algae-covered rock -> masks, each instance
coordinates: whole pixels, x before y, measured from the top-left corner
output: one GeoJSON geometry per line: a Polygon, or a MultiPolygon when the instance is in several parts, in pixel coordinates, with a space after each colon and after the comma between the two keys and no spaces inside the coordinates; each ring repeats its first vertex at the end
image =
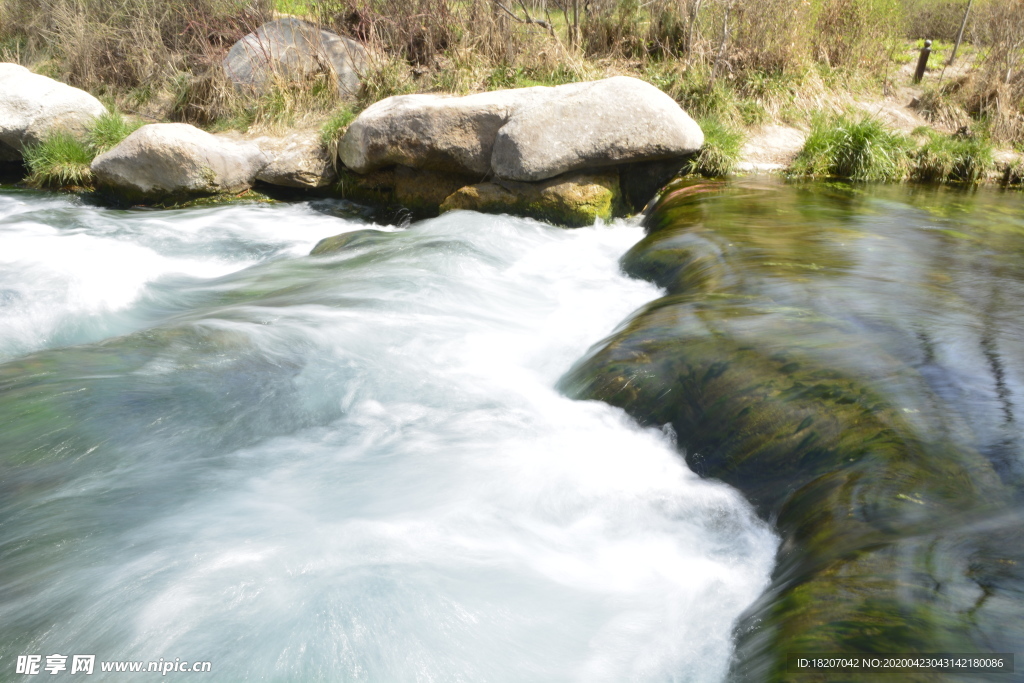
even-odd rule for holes
{"type": "Polygon", "coordinates": [[[395,200],[410,211],[417,217],[433,217],[438,215],[445,200],[465,186],[473,184],[477,179],[468,175],[414,169],[406,166],[398,166],[394,173],[394,182],[395,200]]]}
{"type": "Polygon", "coordinates": [[[473,210],[488,213],[507,213],[534,218],[572,227],[591,225],[598,219],[608,220],[614,216],[621,200],[617,173],[599,174],[571,174],[540,183],[523,183],[508,181],[497,181],[464,187],[447,198],[441,206],[441,212],[455,210],[473,210]]]}
{"type": "Polygon", "coordinates": [[[368,229],[349,232],[325,238],[319,241],[310,252],[310,256],[320,256],[334,254],[352,248],[375,245],[387,240],[390,233],[379,230],[368,229]]]}
{"type": "Polygon", "coordinates": [[[364,174],[357,174],[342,166],[338,171],[338,180],[334,187],[336,194],[343,199],[383,206],[391,206],[395,204],[395,170],[391,168],[364,174]]]}
{"type": "MultiPolygon", "coordinates": [[[[885,323],[857,297],[858,287],[887,304],[874,271],[861,275],[857,261],[897,247],[889,234],[871,235],[839,220],[860,202],[856,192],[806,189],[775,192],[762,187],[677,183],[666,190],[644,220],[649,234],[622,259],[625,271],[665,286],[669,294],[648,306],[562,379],[563,390],[575,397],[602,400],[621,407],[647,425],[671,424],[693,471],[735,485],[777,529],[782,541],[771,586],[739,624],[732,679],[754,682],[791,680],[797,676],[787,669],[787,653],[1010,652],[1024,644],[1024,624],[1007,616],[1024,603],[1020,545],[1008,542],[1024,536],[1011,491],[955,411],[945,406],[935,383],[904,358],[927,332],[920,327],[908,340],[899,317],[885,323]]],[[[799,681],[876,680],[874,673],[800,673],[799,681]]],[[[955,680],[934,672],[904,675],[901,680],[955,680]]]]}

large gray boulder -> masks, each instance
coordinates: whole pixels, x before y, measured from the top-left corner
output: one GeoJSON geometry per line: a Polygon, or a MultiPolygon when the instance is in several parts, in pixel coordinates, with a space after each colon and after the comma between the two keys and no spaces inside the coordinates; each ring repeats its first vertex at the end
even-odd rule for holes
{"type": "Polygon", "coordinates": [[[669,97],[650,84],[629,77],[617,77],[594,82],[508,90],[458,97],[431,95],[408,95],[388,98],[369,107],[353,122],[339,144],[339,159],[347,168],[362,174],[392,165],[513,180],[538,181],[570,171],[628,163],[678,158],[697,151],[704,142],[701,128],[669,97]]]}
{"type": "Polygon", "coordinates": [[[106,112],[105,107],[94,97],[86,92],[32,72],[22,66],[11,63],[0,63],[0,160],[17,160],[26,145],[39,143],[51,132],[63,130],[75,135],[83,135],[96,117],[106,112]]]}
{"type": "Polygon", "coordinates": [[[260,137],[251,141],[266,154],[267,162],[257,175],[255,179],[273,185],[304,189],[312,189],[324,187],[338,179],[332,161],[317,132],[313,131],[292,132],[285,137],[260,137]]]}
{"type": "Polygon", "coordinates": [[[145,124],[112,149],[94,159],[91,168],[98,186],[128,202],[163,201],[182,199],[192,196],[240,192],[250,188],[258,172],[267,165],[268,158],[255,144],[212,135],[185,123],[145,124]]]}
{"type": "Polygon", "coordinates": [[[333,70],[340,94],[344,97],[355,97],[367,62],[367,51],[359,43],[295,18],[283,18],[266,23],[234,44],[222,63],[228,78],[238,86],[252,88],[259,92],[268,92],[277,78],[300,83],[318,72],[333,70]]]}
{"type": "Polygon", "coordinates": [[[518,111],[498,133],[491,156],[491,170],[500,178],[524,181],[537,181],[574,170],[677,157],[698,151],[704,140],[702,130],[672,98],[652,85],[632,77],[614,77],[567,88],[541,105],[518,111]]]}
{"type": "Polygon", "coordinates": [[[422,94],[389,97],[369,107],[350,125],[339,145],[339,158],[345,166],[358,173],[364,173],[392,165],[402,165],[414,168],[483,176],[490,173],[492,149],[499,130],[506,124],[516,111],[546,100],[555,88],[533,87],[482,93],[462,97],[422,94]]]}

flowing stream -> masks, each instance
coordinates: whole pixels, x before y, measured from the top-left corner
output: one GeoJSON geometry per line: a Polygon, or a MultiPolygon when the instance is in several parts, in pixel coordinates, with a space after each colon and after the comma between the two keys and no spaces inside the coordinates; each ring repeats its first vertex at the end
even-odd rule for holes
{"type": "Polygon", "coordinates": [[[96,654],[95,680],[143,680],[154,675],[104,673],[100,661],[209,661],[216,681],[720,681],[726,675],[737,619],[768,583],[778,539],[735,490],[692,474],[675,450],[671,431],[641,428],[620,410],[594,401],[571,401],[553,389],[562,374],[633,311],[661,294],[653,285],[622,275],[616,262],[643,234],[628,222],[569,231],[526,220],[457,212],[404,229],[368,224],[342,203],[219,206],[168,211],[112,211],[52,195],[0,190],[0,680],[12,680],[18,655],[96,654]],[[366,228],[380,231],[334,256],[306,256],[322,237],[366,228]]]}

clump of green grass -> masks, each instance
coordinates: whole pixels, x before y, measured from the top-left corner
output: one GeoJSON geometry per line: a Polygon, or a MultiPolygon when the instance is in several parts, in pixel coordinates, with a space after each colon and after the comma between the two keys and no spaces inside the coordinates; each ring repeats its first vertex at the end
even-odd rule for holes
{"type": "Polygon", "coordinates": [[[928,139],[915,156],[912,177],[917,180],[932,182],[960,181],[974,183],[980,181],[993,166],[993,148],[990,142],[983,136],[976,134],[964,136],[948,136],[929,130],[921,131],[928,139]]]}
{"type": "Polygon", "coordinates": [[[692,157],[686,170],[688,174],[698,174],[708,177],[723,177],[729,174],[738,161],[744,137],[739,130],[715,119],[704,119],[699,122],[704,133],[705,139],[700,151],[692,157]]]}
{"type": "Polygon", "coordinates": [[[357,115],[351,108],[344,106],[336,111],[323,125],[320,130],[321,140],[325,146],[328,146],[342,135],[357,115]]]}
{"type": "Polygon", "coordinates": [[[908,175],[910,168],[910,158],[915,146],[910,138],[888,130],[878,121],[869,117],[855,118],[849,114],[833,118],[817,117],[812,121],[811,131],[802,149],[790,169],[791,174],[816,177],[829,176],[861,181],[900,181],[908,175]]]}
{"type": "Polygon", "coordinates": [[[60,131],[48,136],[39,143],[26,146],[23,152],[24,161],[29,170],[29,174],[25,180],[28,185],[35,187],[52,187],[85,186],[90,184],[92,177],[90,165],[95,155],[89,145],[66,132],[60,131]]]}
{"type": "Polygon", "coordinates": [[[324,123],[320,130],[320,138],[323,145],[328,151],[329,156],[332,160],[337,158],[338,146],[342,136],[357,115],[349,106],[342,106],[324,123]]]}
{"type": "Polygon", "coordinates": [[[115,110],[111,110],[98,117],[88,131],[86,140],[89,147],[95,155],[102,154],[118,144],[134,131],[144,125],[142,121],[126,119],[121,113],[115,110]]]}
{"type": "Polygon", "coordinates": [[[30,174],[24,180],[29,185],[35,187],[75,187],[90,186],[92,178],[90,166],[95,157],[112,148],[141,126],[143,122],[126,119],[118,110],[112,109],[93,120],[84,137],[79,138],[66,131],[57,131],[47,136],[39,143],[27,146],[23,152],[23,157],[30,174]]]}

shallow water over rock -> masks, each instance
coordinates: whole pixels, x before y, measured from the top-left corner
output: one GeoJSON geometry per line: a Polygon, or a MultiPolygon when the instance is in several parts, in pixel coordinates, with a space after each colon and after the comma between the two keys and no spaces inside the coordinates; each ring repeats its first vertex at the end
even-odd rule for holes
{"type": "Polygon", "coordinates": [[[170,211],[110,211],[53,196],[2,190],[0,197],[0,665],[7,681],[19,654],[96,654],[97,680],[135,680],[128,674],[103,673],[100,661],[211,661],[214,680],[338,681],[721,680],[727,671],[736,619],[766,587],[778,539],[733,488],[695,476],[676,453],[670,433],[641,426],[610,405],[566,399],[553,388],[561,374],[632,311],[660,294],[653,285],[621,275],[616,262],[644,233],[626,222],[568,232],[531,221],[458,212],[399,231],[346,218],[345,205],[238,205],[170,211]],[[328,257],[305,256],[319,239],[348,230],[382,229],[383,233],[328,257]]]}
{"type": "MultiPolygon", "coordinates": [[[[672,424],[689,463],[700,474],[736,485],[780,532],[782,543],[771,586],[741,622],[733,679],[748,681],[787,680],[787,652],[1011,652],[1024,650],[1024,521],[1024,447],[1020,430],[1024,376],[1024,198],[1017,192],[941,188],[758,184],[679,184],[671,187],[645,221],[650,233],[621,260],[625,271],[667,287],[667,295],[649,305],[575,368],[562,382],[569,394],[622,406],[645,424],[672,424]]],[[[939,680],[940,674],[904,674],[902,680],[939,680]]],[[[836,680],[832,673],[802,675],[808,680],[836,680]]]]}

